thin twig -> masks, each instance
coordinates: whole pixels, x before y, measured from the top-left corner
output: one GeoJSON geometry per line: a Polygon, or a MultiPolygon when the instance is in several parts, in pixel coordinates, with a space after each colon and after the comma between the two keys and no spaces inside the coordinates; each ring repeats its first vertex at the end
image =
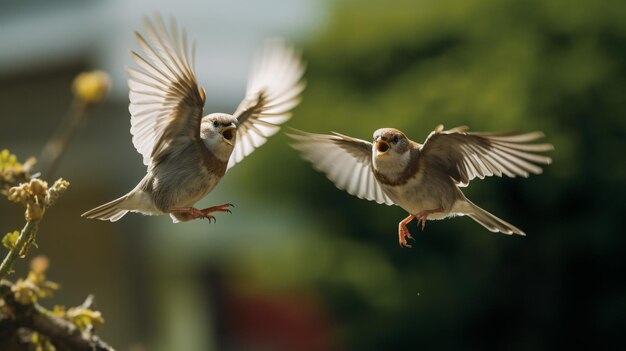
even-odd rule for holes
{"type": "Polygon", "coordinates": [[[39,219],[35,220],[27,221],[18,238],[15,248],[11,249],[6,256],[0,265],[0,279],[4,279],[12,270],[14,262],[20,254],[24,249],[27,244],[34,242],[35,237],[38,229],[39,219]]]}
{"type": "Polygon", "coordinates": [[[59,126],[56,131],[43,148],[40,158],[40,167],[42,174],[49,178],[56,169],[64,153],[69,142],[77,130],[86,115],[89,104],[84,100],[75,96],[63,122],[59,126]]]}
{"type": "MultiPolygon", "coordinates": [[[[60,177],[50,188],[46,189],[47,194],[44,200],[41,200],[37,203],[29,202],[25,216],[27,220],[26,224],[22,230],[15,245],[15,247],[11,248],[0,265],[0,279],[4,279],[12,270],[13,264],[17,257],[23,257],[27,251],[30,245],[34,243],[38,228],[38,225],[46,209],[52,206],[67,189],[69,183],[60,177]],[[36,216],[33,214],[39,214],[36,216]]],[[[48,186],[45,182],[41,182],[46,187],[48,186]]],[[[33,179],[30,183],[36,183],[33,179]]]]}

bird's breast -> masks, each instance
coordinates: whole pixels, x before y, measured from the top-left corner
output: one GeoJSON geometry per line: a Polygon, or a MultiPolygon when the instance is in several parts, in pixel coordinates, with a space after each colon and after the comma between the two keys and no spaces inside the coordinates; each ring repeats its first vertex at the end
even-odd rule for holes
{"type": "Polygon", "coordinates": [[[221,178],[208,172],[201,168],[194,172],[180,171],[165,177],[154,177],[154,184],[153,197],[156,205],[165,212],[173,208],[188,207],[192,206],[198,201],[210,193],[219,182],[221,178]]]}
{"type": "Polygon", "coordinates": [[[399,185],[388,185],[382,184],[383,189],[388,196],[398,205],[413,215],[421,211],[439,208],[447,208],[451,200],[447,198],[451,194],[446,185],[431,181],[423,172],[417,172],[414,177],[410,178],[406,183],[399,185]]]}
{"type": "Polygon", "coordinates": [[[150,169],[151,181],[151,191],[155,205],[161,210],[165,212],[173,208],[186,207],[191,206],[210,192],[218,184],[222,177],[223,173],[220,169],[212,169],[207,166],[202,154],[197,152],[195,148],[189,148],[188,152],[183,152],[177,155],[173,155],[162,159],[161,162],[150,169]]]}

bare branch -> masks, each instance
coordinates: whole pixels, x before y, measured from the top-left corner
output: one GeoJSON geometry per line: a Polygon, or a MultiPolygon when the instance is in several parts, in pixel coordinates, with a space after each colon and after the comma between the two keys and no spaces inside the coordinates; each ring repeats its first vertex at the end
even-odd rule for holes
{"type": "MultiPolygon", "coordinates": [[[[8,281],[4,280],[0,282],[0,296],[5,304],[4,308],[9,310],[11,315],[6,315],[0,314],[0,330],[16,330],[19,328],[27,328],[46,336],[58,350],[84,351],[114,351],[114,349],[103,341],[97,336],[87,331],[82,332],[72,323],[64,319],[54,316],[48,311],[37,303],[22,304],[16,300],[12,291],[12,284],[8,281]]],[[[86,302],[90,302],[89,296],[86,302]]]]}

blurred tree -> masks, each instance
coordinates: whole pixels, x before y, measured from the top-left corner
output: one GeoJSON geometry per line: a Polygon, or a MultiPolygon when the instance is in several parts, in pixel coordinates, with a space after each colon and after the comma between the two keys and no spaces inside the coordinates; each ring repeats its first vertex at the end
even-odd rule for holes
{"type": "MultiPolygon", "coordinates": [[[[395,349],[423,347],[442,349],[480,348],[535,349],[554,348],[573,344],[589,348],[618,342],[626,321],[626,283],[619,277],[624,266],[624,248],[626,163],[621,160],[626,148],[626,75],[626,2],[510,1],[483,0],[457,1],[335,1],[335,11],[326,29],[304,50],[309,61],[307,90],[293,126],[312,132],[336,131],[367,139],[377,127],[399,127],[415,140],[422,141],[437,124],[470,126],[474,130],[543,130],[557,149],[545,174],[528,179],[495,179],[473,182],[467,193],[475,202],[528,232],[527,238],[491,234],[466,218],[430,223],[423,234],[413,228],[417,239],[412,250],[399,249],[396,240],[396,222],[406,215],[400,210],[359,200],[339,190],[303,162],[297,164],[295,152],[272,144],[273,151],[250,161],[274,170],[286,160],[295,164],[292,171],[257,173],[242,183],[246,191],[257,192],[268,182],[282,184],[285,191],[276,198],[302,203],[306,211],[325,224],[329,231],[301,250],[316,252],[288,262],[291,269],[299,261],[333,267],[311,275],[325,296],[338,327],[337,336],[342,349],[395,349]],[[377,292],[368,300],[357,292],[366,290],[361,281],[377,292]],[[342,276],[343,266],[351,273],[342,276]],[[385,296],[391,301],[378,301],[385,296]]],[[[281,278],[281,271],[265,267],[281,278]]],[[[281,267],[280,259],[271,262],[281,267]]]]}

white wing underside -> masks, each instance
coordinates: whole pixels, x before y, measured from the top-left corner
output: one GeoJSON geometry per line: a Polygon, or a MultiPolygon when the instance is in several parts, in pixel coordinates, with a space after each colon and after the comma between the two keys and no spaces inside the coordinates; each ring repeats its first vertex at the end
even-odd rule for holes
{"type": "Polygon", "coordinates": [[[245,97],[233,115],[238,119],[240,124],[237,130],[237,140],[228,164],[228,170],[266,142],[267,138],[278,132],[281,124],[290,119],[292,109],[300,103],[300,94],[305,86],[302,78],[305,68],[300,53],[280,40],[275,39],[267,42],[262,51],[255,59],[252,64],[245,97]]]}
{"type": "Polygon", "coordinates": [[[339,188],[359,198],[377,202],[382,204],[393,205],[394,203],[383,191],[372,171],[371,158],[371,143],[361,140],[339,135],[326,135],[307,133],[297,131],[288,135],[296,141],[292,146],[301,153],[302,157],[311,163],[315,169],[322,172],[339,188]]]}
{"type": "MultiPolygon", "coordinates": [[[[182,37],[178,36],[177,28],[172,19],[169,34],[160,17],[155,16],[156,27],[146,18],[145,23],[148,41],[137,32],[136,39],[143,52],[143,56],[131,51],[131,55],[138,68],[126,68],[130,77],[128,81],[131,119],[131,131],[133,144],[137,150],[143,157],[143,164],[149,165],[156,147],[166,131],[177,136],[181,134],[193,137],[193,129],[199,129],[199,120],[201,116],[203,100],[199,93],[195,74],[192,65],[195,48],[195,43],[192,44],[192,59],[188,57],[187,38],[183,28],[182,37]],[[190,133],[184,133],[188,129],[190,133]]],[[[167,143],[168,139],[161,142],[167,143]]]]}

